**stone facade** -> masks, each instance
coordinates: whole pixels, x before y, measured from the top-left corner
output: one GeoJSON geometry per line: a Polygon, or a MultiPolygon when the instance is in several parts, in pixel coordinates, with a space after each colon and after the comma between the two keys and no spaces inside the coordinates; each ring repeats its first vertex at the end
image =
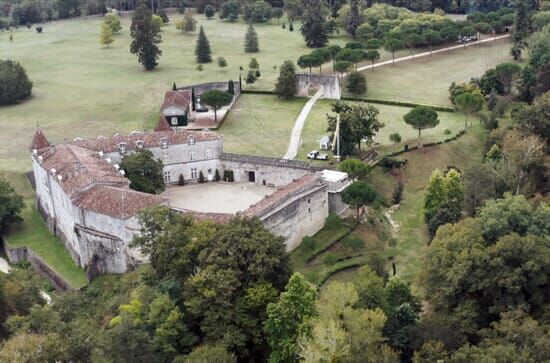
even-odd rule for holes
{"type": "Polygon", "coordinates": [[[296,74],[297,88],[297,95],[302,96],[308,96],[311,87],[323,87],[323,98],[330,99],[335,99],[339,100],[341,98],[341,94],[340,81],[338,76],[334,76],[313,74],[296,74]]]}

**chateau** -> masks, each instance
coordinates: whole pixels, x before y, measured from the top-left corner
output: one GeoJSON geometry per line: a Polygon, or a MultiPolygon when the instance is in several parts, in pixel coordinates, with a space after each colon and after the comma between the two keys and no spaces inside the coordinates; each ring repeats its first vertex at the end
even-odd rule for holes
{"type": "Polygon", "coordinates": [[[77,265],[101,273],[122,273],[147,259],[128,245],[140,229],[137,213],[144,208],[156,205],[165,205],[182,213],[189,213],[199,219],[210,219],[222,223],[237,215],[259,218],[272,232],[285,238],[288,251],[294,249],[305,236],[314,234],[322,227],[329,212],[340,213],[347,207],[340,201],[340,193],[349,183],[346,173],[323,170],[310,166],[307,162],[223,153],[223,136],[212,131],[194,131],[170,127],[166,118],[161,117],[155,131],[133,132],[129,135],[100,136],[91,140],[77,139],[57,145],[51,144],[40,130],[36,130],[31,147],[37,207],[52,233],[60,237],[77,265]],[[232,188],[229,194],[240,193],[251,201],[242,210],[221,211],[208,211],[208,207],[214,203],[188,205],[180,200],[135,191],[129,188],[129,181],[119,166],[123,157],[141,149],[150,150],[164,165],[163,174],[168,191],[177,192],[178,196],[202,196],[202,186],[232,188]],[[231,173],[231,182],[213,182],[217,174],[231,173]],[[201,173],[208,182],[204,184],[196,184],[201,173]],[[180,176],[185,180],[186,186],[176,186],[180,176]],[[256,191],[261,189],[259,197],[256,191]]]}

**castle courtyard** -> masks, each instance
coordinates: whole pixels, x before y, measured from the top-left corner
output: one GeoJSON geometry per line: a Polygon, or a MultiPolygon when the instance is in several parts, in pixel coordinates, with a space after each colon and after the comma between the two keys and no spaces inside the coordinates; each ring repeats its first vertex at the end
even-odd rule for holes
{"type": "Polygon", "coordinates": [[[174,208],[198,212],[215,213],[225,213],[234,214],[245,210],[265,197],[276,191],[276,188],[246,182],[242,183],[227,183],[210,182],[201,184],[200,183],[181,186],[168,187],[160,196],[170,200],[170,206],[174,208]]]}

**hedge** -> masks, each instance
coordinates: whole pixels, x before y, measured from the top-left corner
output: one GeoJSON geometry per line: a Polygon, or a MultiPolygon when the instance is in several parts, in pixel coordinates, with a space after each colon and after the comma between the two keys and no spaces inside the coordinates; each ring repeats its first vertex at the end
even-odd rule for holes
{"type": "Polygon", "coordinates": [[[275,95],[277,94],[273,91],[261,90],[248,90],[242,89],[241,92],[241,94],[258,94],[271,95],[275,95]]]}
{"type": "Polygon", "coordinates": [[[406,107],[412,107],[423,106],[428,107],[436,111],[447,112],[456,112],[453,108],[449,107],[432,105],[428,105],[409,102],[403,102],[397,101],[376,99],[366,98],[352,97],[346,96],[341,98],[341,100],[349,101],[366,102],[371,103],[397,106],[406,107]]]}
{"type": "MultiPolygon", "coordinates": [[[[462,130],[459,132],[454,136],[450,138],[445,139],[442,141],[433,142],[429,143],[423,144],[423,147],[429,147],[457,140],[457,139],[462,136],[467,132],[463,130],[462,130]]],[[[418,149],[418,146],[416,146],[408,147],[408,144],[405,144],[403,149],[384,155],[383,158],[386,157],[392,157],[396,156],[418,149]]]]}

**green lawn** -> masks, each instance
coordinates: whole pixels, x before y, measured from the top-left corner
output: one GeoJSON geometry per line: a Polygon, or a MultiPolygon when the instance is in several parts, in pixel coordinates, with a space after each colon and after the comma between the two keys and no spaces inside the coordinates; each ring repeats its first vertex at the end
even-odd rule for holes
{"type": "MultiPolygon", "coordinates": [[[[415,142],[418,140],[418,132],[403,121],[403,116],[411,109],[407,107],[372,104],[380,111],[379,120],[386,125],[380,130],[373,142],[383,145],[392,145],[388,135],[396,132],[400,134],[402,138],[401,144],[415,142]]],[[[328,135],[327,128],[327,113],[332,114],[331,106],[334,101],[328,100],[319,100],[315,105],[308,117],[305,124],[302,135],[302,143],[299,155],[300,158],[305,158],[309,151],[319,148],[319,140],[322,135],[328,135]]],[[[432,129],[423,130],[421,139],[423,143],[427,143],[442,140],[456,134],[464,128],[464,117],[461,113],[443,112],[439,112],[440,122],[438,126],[432,129]],[[450,130],[450,134],[444,134],[445,130],[450,130]]]]}
{"type": "MultiPolygon", "coordinates": [[[[43,34],[38,34],[35,30],[22,27],[14,31],[14,41],[9,42],[9,32],[0,32],[0,53],[2,57],[16,60],[22,63],[34,85],[32,98],[18,105],[2,108],[0,112],[0,170],[18,171],[31,165],[25,148],[30,142],[35,125],[39,123],[48,138],[55,142],[62,142],[64,138],[91,137],[154,127],[164,92],[170,89],[173,82],[180,86],[200,82],[239,79],[239,65],[246,69],[251,56],[256,57],[260,63],[261,77],[252,88],[272,90],[278,73],[277,67],[285,60],[295,61],[301,55],[310,51],[306,46],[296,24],[296,31],[292,32],[281,28],[274,19],[270,24],[259,24],[255,26],[260,41],[260,53],[246,55],[243,44],[247,24],[223,22],[217,18],[208,21],[202,14],[195,17],[203,27],[211,45],[214,62],[204,65],[204,71],[198,73],[194,57],[194,49],[197,35],[183,35],[176,30],[174,24],[180,14],[171,14],[171,23],[163,29],[162,55],[157,69],[151,72],[145,72],[135,56],[129,53],[129,18],[124,18],[122,22],[123,29],[109,49],[102,48],[99,43],[100,18],[95,17],[60,21],[45,24],[43,34]],[[226,57],[229,66],[222,70],[218,67],[215,59],[220,56],[226,57]]],[[[331,38],[331,42],[343,45],[348,39],[342,32],[338,37],[331,38]]]]}
{"type": "Polygon", "coordinates": [[[509,53],[511,43],[507,40],[500,40],[449,52],[437,54],[430,57],[419,58],[415,60],[398,63],[361,72],[366,76],[368,88],[367,92],[364,96],[371,98],[449,106],[450,103],[448,99],[448,88],[452,82],[467,82],[473,77],[480,77],[488,68],[492,68],[502,62],[511,60],[509,53]]]}
{"type": "Polygon", "coordinates": [[[307,101],[307,98],[297,98],[290,100],[283,100],[271,95],[260,95],[246,94],[241,96],[227,116],[219,131],[223,136],[224,150],[228,152],[276,157],[282,157],[288,148],[291,132],[296,118],[307,101]]]}
{"type": "MultiPolygon", "coordinates": [[[[409,280],[417,288],[416,280],[422,263],[422,259],[429,240],[426,226],[424,222],[422,209],[425,188],[432,172],[437,168],[443,171],[449,166],[457,167],[462,171],[470,165],[481,161],[481,149],[485,132],[479,124],[474,123],[474,127],[467,132],[467,134],[452,142],[413,151],[402,155],[401,158],[408,160],[408,164],[402,169],[402,176],[404,183],[403,198],[400,207],[394,215],[394,219],[399,223],[400,227],[396,247],[390,250],[395,259],[398,274],[409,280]]],[[[392,191],[396,181],[388,171],[378,167],[373,172],[369,178],[376,190],[390,200],[392,191]]]]}

